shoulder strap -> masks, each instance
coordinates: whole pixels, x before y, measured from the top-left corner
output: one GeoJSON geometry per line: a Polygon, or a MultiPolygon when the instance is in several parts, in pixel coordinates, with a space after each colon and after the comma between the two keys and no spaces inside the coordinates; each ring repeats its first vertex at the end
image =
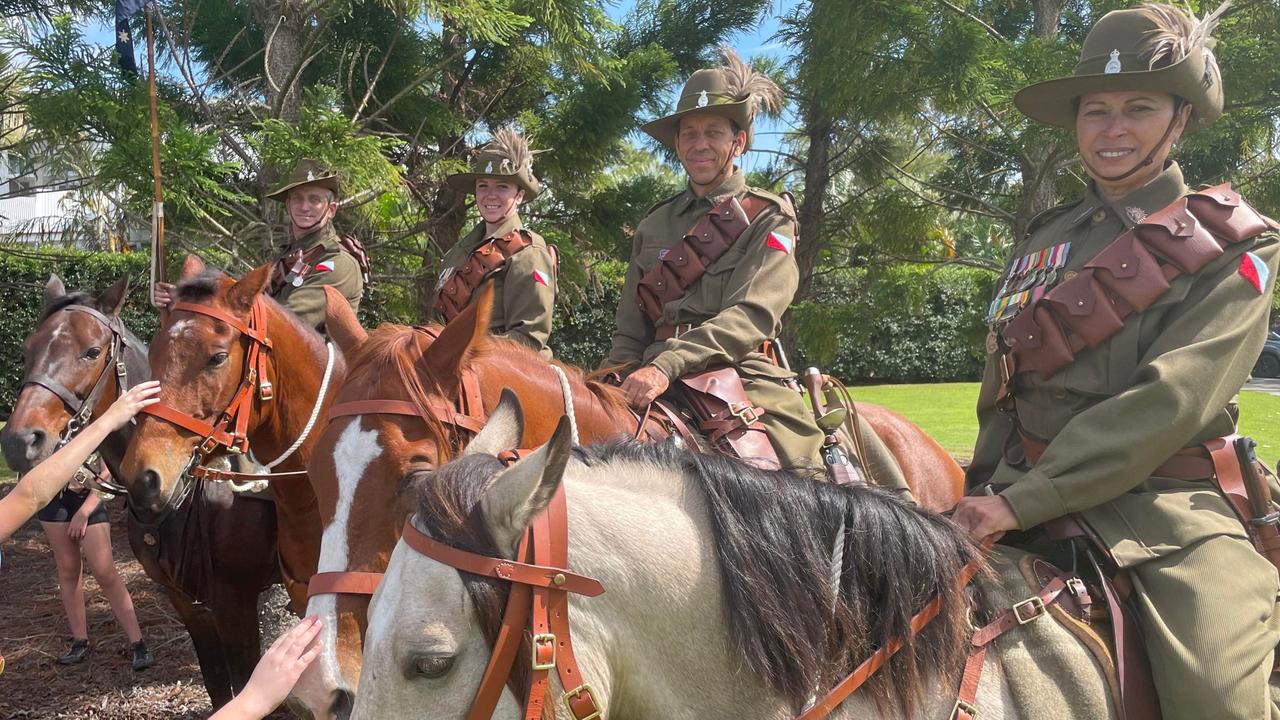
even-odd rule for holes
{"type": "Polygon", "coordinates": [[[662,315],[662,309],[666,303],[683,297],[713,263],[732,247],[762,211],[773,203],[758,195],[749,193],[740,197],[729,197],[715,206],[692,227],[677,244],[642,277],[637,288],[637,302],[644,313],[657,325],[662,315]]]}
{"type": "Polygon", "coordinates": [[[1128,315],[1145,311],[1169,289],[1171,281],[1183,274],[1195,274],[1231,247],[1268,230],[1268,222],[1226,183],[1178,199],[1123,234],[1086,263],[1084,270],[1053,288],[1037,301],[1024,307],[1001,332],[1012,363],[1008,376],[1035,370],[1045,380],[1073,362],[1076,354],[1086,347],[1097,347],[1121,330],[1128,315]]]}
{"type": "Polygon", "coordinates": [[[532,237],[526,230],[518,229],[501,238],[490,239],[480,244],[459,267],[452,272],[439,289],[434,307],[446,324],[468,306],[474,292],[489,277],[504,267],[509,258],[532,244],[532,237]]]}
{"type": "Polygon", "coordinates": [[[356,260],[361,274],[364,292],[368,293],[371,281],[369,257],[363,244],[353,233],[339,236],[339,246],[356,260]]]}

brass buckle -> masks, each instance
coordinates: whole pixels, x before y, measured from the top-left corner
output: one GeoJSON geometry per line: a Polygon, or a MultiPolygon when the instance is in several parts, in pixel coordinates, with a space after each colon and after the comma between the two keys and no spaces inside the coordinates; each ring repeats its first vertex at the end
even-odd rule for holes
{"type": "Polygon", "coordinates": [[[1045,613],[1045,602],[1038,596],[1034,596],[1015,604],[1012,608],[1015,618],[1019,625],[1024,625],[1036,619],[1045,613]],[[1031,607],[1030,614],[1024,615],[1021,608],[1031,607]]]}
{"type": "Polygon", "coordinates": [[[693,329],[693,323],[682,323],[674,326],[674,331],[673,338],[677,338],[693,329]]]}
{"type": "Polygon", "coordinates": [[[597,720],[602,717],[602,712],[600,709],[600,705],[590,685],[584,683],[573,690],[564,693],[562,700],[570,715],[580,720],[597,720]],[[584,693],[588,696],[592,705],[597,710],[586,716],[579,719],[570,703],[570,699],[576,699],[584,693]]]}
{"type": "Polygon", "coordinates": [[[729,404],[729,410],[731,415],[741,420],[745,426],[750,426],[757,422],[759,417],[754,408],[748,403],[729,404]]]}
{"type": "Polygon", "coordinates": [[[204,440],[199,446],[199,450],[202,455],[206,456],[213,452],[218,447],[219,443],[212,435],[204,440]]]}
{"type": "Polygon", "coordinates": [[[533,635],[531,645],[531,659],[532,669],[536,671],[553,669],[556,665],[556,635],[548,633],[533,635]],[[539,662],[539,650],[543,647],[550,647],[550,659],[546,662],[539,662]]]}
{"type": "Polygon", "coordinates": [[[264,380],[259,386],[259,398],[264,401],[268,401],[272,400],[274,396],[273,391],[273,386],[270,381],[264,380]]]}
{"type": "Polygon", "coordinates": [[[977,708],[973,705],[958,698],[949,717],[949,720],[957,720],[961,712],[965,713],[971,718],[975,720],[980,717],[977,708]]]}

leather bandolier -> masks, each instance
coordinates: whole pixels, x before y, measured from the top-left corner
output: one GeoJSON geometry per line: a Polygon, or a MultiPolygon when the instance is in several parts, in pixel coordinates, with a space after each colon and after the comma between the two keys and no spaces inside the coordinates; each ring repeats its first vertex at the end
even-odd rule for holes
{"type": "MultiPolygon", "coordinates": [[[[278,294],[285,284],[291,284],[297,287],[313,272],[316,262],[326,254],[324,244],[317,244],[306,250],[296,249],[283,255],[276,261],[268,287],[268,294],[274,296],[278,294]]],[[[353,235],[339,236],[338,243],[340,248],[355,259],[360,270],[363,290],[367,293],[370,285],[370,266],[368,256],[362,242],[353,235]]]]}
{"type": "Polygon", "coordinates": [[[517,229],[501,238],[495,238],[484,242],[473,251],[463,264],[448,276],[439,289],[434,307],[445,323],[449,322],[467,307],[475,290],[481,286],[486,279],[502,268],[510,257],[530,246],[534,239],[524,229],[517,229]]]}
{"type": "MultiPolygon", "coordinates": [[[[760,213],[771,204],[767,199],[748,194],[744,196],[727,198],[711,209],[640,280],[637,289],[637,305],[655,325],[655,339],[660,341],[676,337],[692,328],[686,325],[674,326],[662,324],[664,305],[685,296],[711,266],[732,247],[760,213]]],[[[740,377],[734,367],[722,367],[692,373],[678,379],[687,402],[707,440],[718,449],[763,467],[778,468],[780,463],[776,452],[758,419],[766,410],[752,405],[747,397],[740,377]]]]}
{"type": "MultiPolygon", "coordinates": [[[[1000,355],[997,360],[1001,383],[995,405],[1013,419],[1029,466],[1037,463],[1049,444],[1028,434],[1017,419],[1015,398],[1019,373],[1034,372],[1045,381],[1071,364],[1082,350],[1100,345],[1121,331],[1128,316],[1148,310],[1171,286],[1171,282],[1181,276],[1194,274],[1225,253],[1227,248],[1275,228],[1275,224],[1254,209],[1227,183],[1184,196],[1126,231],[1086,263],[1084,269],[1020,311],[1000,332],[1000,355]]],[[[1058,540],[1081,538],[1098,553],[1088,552],[1110,612],[1123,713],[1130,720],[1159,717],[1159,709],[1137,623],[1128,598],[1133,588],[1126,573],[1116,567],[1105,544],[1079,514],[1073,514],[1048,522],[1042,526],[1049,537],[1058,540]]],[[[1235,449],[1237,438],[1233,436],[1182,449],[1153,471],[1153,475],[1180,479],[1213,481],[1245,526],[1256,549],[1280,568],[1280,540],[1274,511],[1269,520],[1249,511],[1249,499],[1235,449]]]]}

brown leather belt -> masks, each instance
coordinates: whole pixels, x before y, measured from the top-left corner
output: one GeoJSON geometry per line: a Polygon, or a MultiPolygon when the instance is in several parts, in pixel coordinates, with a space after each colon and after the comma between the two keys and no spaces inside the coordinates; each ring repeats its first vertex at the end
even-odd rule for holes
{"type": "MultiPolygon", "coordinates": [[[[1188,481],[1212,479],[1215,474],[1214,465],[1203,445],[1181,449],[1150,473],[1150,475],[1188,481]]],[[[1049,445],[1020,432],[1019,435],[1028,463],[1032,465],[1036,465],[1049,445]]]]}
{"type": "Polygon", "coordinates": [[[655,327],[655,341],[661,342],[678,337],[692,330],[695,326],[689,323],[683,323],[676,325],[660,325],[655,327]]]}

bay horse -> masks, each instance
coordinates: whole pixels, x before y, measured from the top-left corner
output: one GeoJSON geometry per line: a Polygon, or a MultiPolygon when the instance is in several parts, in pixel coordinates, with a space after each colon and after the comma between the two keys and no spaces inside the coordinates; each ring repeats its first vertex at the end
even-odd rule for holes
{"type": "MultiPolygon", "coordinates": [[[[876,487],[825,483],[783,471],[762,470],[732,458],[695,453],[672,442],[645,444],[626,439],[574,449],[566,421],[543,447],[510,465],[498,456],[528,436],[517,401],[510,394],[459,458],[437,470],[415,470],[405,479],[416,506],[370,605],[364,661],[352,718],[360,720],[428,714],[441,720],[469,718],[609,718],[613,720],[720,718],[1019,718],[1092,719],[1116,717],[1102,672],[1083,647],[1043,613],[1019,626],[979,662],[984,666],[1003,664],[1003,672],[985,672],[970,703],[957,704],[955,686],[972,648],[962,579],[975,573],[987,585],[980,548],[948,520],[876,487]],[[857,693],[832,701],[827,693],[866,658],[883,656],[900,647],[857,693]],[[936,614],[916,636],[907,629],[931,607],[936,614]],[[559,535],[547,512],[564,518],[559,535]],[[546,623],[527,632],[526,617],[546,623]],[[560,551],[564,561],[538,562],[560,551]]],[[[975,617],[1010,607],[1004,594],[979,592],[975,617]]]]}
{"type": "MultiPolygon", "coordinates": [[[[497,404],[503,388],[511,388],[529,410],[522,448],[546,442],[566,407],[560,376],[549,362],[517,342],[487,335],[493,292],[487,289],[446,327],[429,330],[388,324],[366,333],[341,294],[327,290],[326,327],[349,361],[349,370],[334,407],[369,408],[369,399],[390,399],[409,405],[408,415],[374,411],[334,416],[319,439],[309,469],[325,525],[317,580],[333,581],[313,584],[308,612],[324,619],[324,650],[295,686],[294,693],[319,719],[347,717],[352,701],[352,682],[359,674],[368,600],[399,536],[400,523],[412,509],[399,481],[415,470],[437,467],[453,456],[497,404]],[[460,403],[472,406],[469,413],[449,411],[460,403]],[[475,381],[468,385],[461,380],[469,374],[475,381]]],[[[918,498],[938,509],[953,506],[963,481],[963,471],[939,445],[912,424],[883,408],[861,404],[857,407],[894,454],[918,498]]],[[[566,375],[583,445],[637,433],[637,420],[617,388],[590,380],[578,369],[554,363],[566,375]]],[[[664,434],[646,431],[647,439],[658,440],[664,434]]]]}
{"type": "MultiPolygon", "coordinates": [[[[148,533],[131,511],[126,518],[130,547],[149,577],[162,586],[190,635],[213,707],[221,707],[245,686],[259,658],[258,594],[271,583],[276,570],[274,511],[269,502],[235,495],[223,487],[206,488],[199,502],[187,502],[173,511],[170,521],[148,533]],[[204,579],[182,571],[181,555],[199,540],[200,552],[212,555],[212,576],[204,579]]],[[[127,297],[127,276],[95,298],[84,292],[69,293],[55,274],[45,286],[41,321],[23,345],[25,372],[18,400],[0,438],[6,460],[13,470],[24,473],[49,456],[65,440],[106,410],[125,389],[151,378],[146,345],[127,329],[118,317],[127,297]]],[[[121,463],[134,429],[128,423],[99,446],[99,454],[115,478],[121,477],[121,463]]]]}
{"type": "Polygon", "coordinates": [[[274,469],[269,485],[276,513],[279,567],[295,613],[301,614],[306,604],[306,583],[315,570],[319,551],[321,524],[315,495],[304,473],[318,434],[309,430],[323,421],[325,410],[345,372],[345,362],[314,328],[264,294],[273,269],[269,263],[254,269],[238,281],[207,267],[197,256],[187,256],[177,288],[177,302],[164,316],[149,353],[152,376],[162,382],[161,402],[142,410],[122,466],[123,478],[140,513],[153,520],[164,515],[176,499],[211,483],[198,477],[219,480],[233,475],[208,467],[205,460],[242,452],[274,469]]]}

